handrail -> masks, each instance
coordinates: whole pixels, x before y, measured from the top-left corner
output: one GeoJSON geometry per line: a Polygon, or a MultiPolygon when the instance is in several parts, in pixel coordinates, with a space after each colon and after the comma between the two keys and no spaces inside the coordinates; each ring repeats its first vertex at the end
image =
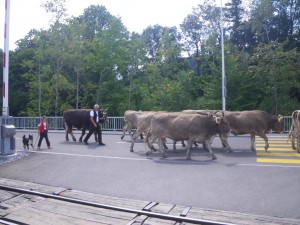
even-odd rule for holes
{"type": "MultiPolygon", "coordinates": [[[[40,123],[41,119],[40,117],[9,117],[6,124],[14,125],[17,129],[37,129],[37,125],[40,123]]],[[[124,124],[125,126],[124,117],[108,117],[108,119],[106,123],[102,124],[102,130],[107,131],[119,131],[123,130],[124,124]]],[[[63,117],[47,117],[47,120],[49,124],[49,130],[63,130],[64,128],[64,122],[63,117]]],[[[284,133],[288,133],[290,129],[292,123],[292,119],[291,116],[284,116],[284,133]]]]}

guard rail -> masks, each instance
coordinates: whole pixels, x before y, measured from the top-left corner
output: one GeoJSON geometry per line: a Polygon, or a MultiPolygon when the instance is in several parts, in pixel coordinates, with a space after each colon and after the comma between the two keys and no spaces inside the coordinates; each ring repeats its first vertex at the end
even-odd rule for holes
{"type": "MultiPolygon", "coordinates": [[[[6,118],[2,119],[1,124],[8,124],[13,125],[18,129],[37,129],[38,124],[40,123],[41,119],[40,117],[8,117],[6,118]]],[[[124,121],[124,117],[108,117],[108,119],[106,123],[102,124],[102,130],[107,131],[122,131],[125,124],[124,121]]],[[[47,117],[47,120],[49,124],[49,130],[63,130],[64,128],[64,122],[63,117],[47,117]]],[[[287,133],[289,132],[292,122],[291,116],[284,116],[284,132],[287,133]]]]}

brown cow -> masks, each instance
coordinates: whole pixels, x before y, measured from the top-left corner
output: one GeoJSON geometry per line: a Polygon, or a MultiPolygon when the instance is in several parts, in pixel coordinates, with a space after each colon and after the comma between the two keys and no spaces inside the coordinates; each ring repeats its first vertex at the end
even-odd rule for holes
{"type": "Polygon", "coordinates": [[[289,132],[289,138],[291,138],[292,143],[292,147],[293,149],[298,151],[299,154],[300,152],[300,110],[295,110],[292,114],[292,123],[291,128],[289,132]],[[295,142],[297,142],[297,147],[295,143],[295,142]]]}
{"type": "Polygon", "coordinates": [[[216,159],[216,157],[212,151],[211,147],[211,143],[216,134],[228,133],[230,130],[228,123],[221,117],[213,117],[204,115],[194,114],[188,114],[180,112],[181,113],[160,113],[153,116],[151,122],[150,126],[150,130],[147,136],[146,141],[148,145],[151,150],[147,154],[151,154],[152,146],[153,142],[157,139],[159,140],[159,150],[162,156],[163,157],[167,157],[166,153],[164,152],[163,145],[164,138],[169,138],[174,141],[178,141],[187,140],[188,142],[187,152],[186,159],[191,159],[190,152],[191,147],[194,142],[200,142],[205,144],[209,151],[212,159],[216,159]]]}
{"type": "MultiPolygon", "coordinates": [[[[251,134],[251,150],[255,152],[255,135],[259,136],[264,139],[265,143],[265,151],[267,151],[269,146],[268,141],[266,134],[271,129],[276,132],[283,132],[283,116],[273,116],[264,111],[253,110],[251,111],[225,111],[225,120],[230,124],[231,131],[234,135],[238,135],[251,134]]],[[[227,137],[222,141],[228,144],[227,137]]]]}
{"type": "MultiPolygon", "coordinates": [[[[72,132],[74,127],[78,129],[82,129],[82,133],[79,139],[80,142],[82,142],[82,139],[85,134],[86,130],[88,130],[90,125],[90,111],[93,109],[68,109],[70,110],[65,110],[63,113],[64,125],[66,132],[66,141],[70,141],[68,135],[70,134],[72,137],[73,141],[76,141],[76,139],[72,132]]],[[[107,114],[106,110],[101,110],[103,114],[105,119],[102,121],[99,123],[103,123],[107,121],[107,114]]],[[[95,139],[97,142],[97,138],[95,134],[95,139]]]]}

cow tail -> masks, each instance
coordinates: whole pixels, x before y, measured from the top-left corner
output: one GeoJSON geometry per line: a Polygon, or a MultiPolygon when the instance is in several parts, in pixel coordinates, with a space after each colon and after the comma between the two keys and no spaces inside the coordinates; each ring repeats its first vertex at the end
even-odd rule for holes
{"type": "Polygon", "coordinates": [[[67,133],[68,126],[64,118],[63,119],[63,128],[67,133]]]}

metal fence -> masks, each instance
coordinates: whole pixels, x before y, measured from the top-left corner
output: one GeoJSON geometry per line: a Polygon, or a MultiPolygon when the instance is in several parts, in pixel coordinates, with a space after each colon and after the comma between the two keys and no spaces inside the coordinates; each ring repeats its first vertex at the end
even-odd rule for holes
{"type": "MultiPolygon", "coordinates": [[[[41,122],[41,117],[11,117],[10,119],[14,121],[10,124],[15,125],[16,129],[37,129],[38,124],[41,122]]],[[[111,131],[117,131],[122,130],[125,124],[124,123],[124,117],[108,117],[108,122],[102,124],[102,130],[111,131]]],[[[63,117],[47,117],[47,119],[49,126],[49,130],[63,130],[64,128],[64,122],[63,117]]]]}
{"type": "MultiPolygon", "coordinates": [[[[9,117],[8,119],[8,123],[5,124],[8,124],[13,125],[18,129],[37,129],[38,124],[42,121],[40,117],[9,117]]],[[[124,117],[108,117],[108,122],[102,124],[102,130],[107,131],[121,131],[123,128],[125,124],[124,123],[124,117]]],[[[49,129],[52,130],[63,130],[64,128],[64,124],[63,117],[47,117],[47,120],[49,124],[49,129]]],[[[289,132],[292,122],[291,116],[285,116],[284,119],[284,132],[287,133],[289,132]]]]}

